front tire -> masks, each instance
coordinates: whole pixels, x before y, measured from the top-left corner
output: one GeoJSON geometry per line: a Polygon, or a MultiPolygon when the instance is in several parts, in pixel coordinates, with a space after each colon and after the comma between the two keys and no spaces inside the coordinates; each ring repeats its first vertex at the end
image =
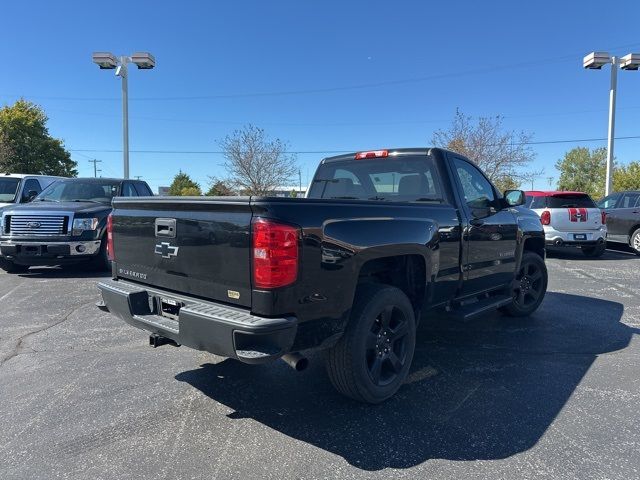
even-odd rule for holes
{"type": "Polygon", "coordinates": [[[630,247],[635,251],[636,255],[640,255],[640,228],[639,228],[635,230],[631,236],[630,241],[630,247]]]}
{"type": "Polygon", "coordinates": [[[500,309],[509,316],[520,317],[529,316],[538,308],[542,301],[546,292],[548,281],[548,276],[546,266],[544,260],[540,256],[533,252],[524,252],[518,272],[510,287],[510,294],[512,298],[512,303],[500,309]]]}
{"type": "Polygon", "coordinates": [[[101,240],[100,250],[96,256],[90,260],[90,268],[94,270],[102,272],[111,270],[111,262],[108,257],[106,235],[101,240]]]}
{"type": "Polygon", "coordinates": [[[349,322],[341,340],[327,351],[326,365],[329,378],[336,389],[342,394],[360,402],[373,404],[380,403],[394,395],[407,377],[415,349],[416,325],[413,306],[406,295],[399,289],[391,286],[378,284],[361,285],[357,290],[349,322]]]}
{"type": "Polygon", "coordinates": [[[17,264],[12,261],[5,258],[0,258],[0,269],[4,270],[7,273],[23,273],[28,271],[29,266],[25,265],[21,265],[17,264]]]}
{"type": "Polygon", "coordinates": [[[590,258],[596,258],[600,257],[605,253],[606,247],[606,243],[604,243],[591,247],[581,247],[582,253],[586,256],[590,258]]]}

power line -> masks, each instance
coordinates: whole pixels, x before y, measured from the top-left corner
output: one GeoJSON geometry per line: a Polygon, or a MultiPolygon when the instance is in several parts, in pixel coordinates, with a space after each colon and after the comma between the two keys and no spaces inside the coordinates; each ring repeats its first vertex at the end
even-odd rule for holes
{"type": "MultiPolygon", "coordinates": [[[[584,143],[602,141],[607,141],[605,136],[600,138],[564,139],[542,141],[514,142],[512,145],[516,146],[531,145],[556,144],[571,143],[584,143]]],[[[225,153],[224,151],[217,151],[195,150],[188,151],[174,150],[130,150],[131,153],[148,154],[214,154],[221,155],[225,153]]],[[[364,149],[352,149],[350,150],[329,150],[289,151],[281,152],[287,154],[335,154],[348,153],[364,149]]],[[[88,152],[111,153],[122,153],[121,149],[107,149],[103,150],[97,149],[68,149],[73,152],[88,152]]],[[[614,138],[617,140],[623,140],[640,139],[640,135],[634,136],[622,136],[614,138]]]]}
{"type": "MultiPolygon", "coordinates": [[[[470,70],[435,74],[426,76],[366,83],[319,88],[263,92],[250,92],[226,94],[187,96],[143,97],[129,98],[130,101],[157,101],[206,100],[284,96],[329,93],[408,84],[415,83],[421,83],[427,81],[480,74],[484,74],[534,66],[545,64],[570,60],[574,60],[584,53],[573,54],[527,62],[521,62],[508,65],[491,66],[470,70]]],[[[120,101],[120,97],[83,97],[31,96],[35,99],[54,100],[105,101],[120,101]]],[[[635,43],[611,48],[611,50],[634,47],[640,43],[635,43]]],[[[13,97],[24,95],[2,95],[13,97]]]]}
{"type": "MultiPolygon", "coordinates": [[[[333,126],[337,127],[350,126],[375,126],[400,125],[442,124],[450,121],[450,119],[430,119],[427,120],[389,121],[383,122],[290,122],[259,122],[260,125],[269,126],[300,127],[322,127],[333,126]]],[[[244,125],[252,121],[219,120],[202,120],[190,119],[168,118],[149,116],[130,116],[131,119],[172,122],[181,123],[224,125],[244,125]]],[[[588,110],[582,110],[559,112],[536,113],[517,115],[499,115],[505,119],[545,117],[567,115],[573,115],[606,111],[608,109],[592,109],[588,110]]],[[[47,111],[62,112],[77,115],[82,115],[112,118],[120,118],[120,115],[114,114],[108,114],[100,112],[81,112],[70,110],[53,108],[47,111]]],[[[635,109],[640,109],[640,106],[628,106],[624,107],[619,107],[618,110],[635,109]]]]}

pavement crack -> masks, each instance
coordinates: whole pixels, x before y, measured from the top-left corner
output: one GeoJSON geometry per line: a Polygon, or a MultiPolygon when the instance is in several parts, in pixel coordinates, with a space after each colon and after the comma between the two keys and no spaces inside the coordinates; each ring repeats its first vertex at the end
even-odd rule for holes
{"type": "Polygon", "coordinates": [[[26,333],[18,338],[14,347],[9,354],[0,359],[0,367],[13,358],[23,353],[20,351],[25,340],[34,335],[41,333],[59,325],[66,321],[73,314],[79,310],[93,303],[93,302],[85,302],[74,307],[68,311],[58,319],[51,323],[26,333]]]}

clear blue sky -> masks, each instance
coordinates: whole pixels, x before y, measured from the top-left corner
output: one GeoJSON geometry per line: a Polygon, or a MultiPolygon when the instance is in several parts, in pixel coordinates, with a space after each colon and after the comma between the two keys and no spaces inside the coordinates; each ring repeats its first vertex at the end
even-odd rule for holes
{"type": "MultiPolygon", "coordinates": [[[[535,141],[606,137],[609,71],[583,71],[582,56],[593,49],[619,54],[640,51],[640,2],[544,1],[533,2],[305,1],[161,2],[157,1],[61,2],[23,0],[3,3],[0,49],[0,105],[22,96],[43,106],[50,118],[50,133],[63,139],[83,175],[93,175],[90,157],[100,159],[103,176],[122,176],[121,152],[121,135],[120,84],[111,71],[100,71],[91,61],[91,51],[111,51],[119,55],[146,50],[156,55],[157,69],[130,72],[130,150],[218,151],[217,141],[246,122],[264,127],[271,135],[289,141],[293,151],[327,151],[429,145],[433,130],[448,127],[457,107],[472,116],[505,115],[505,128],[533,132],[535,141]]],[[[214,153],[131,153],[131,175],[142,175],[152,186],[167,185],[180,168],[206,186],[208,175],[223,175],[221,155],[214,153]]],[[[617,136],[640,135],[640,72],[619,72],[617,136]]],[[[577,145],[604,146],[605,142],[535,145],[537,157],[533,168],[545,168],[546,176],[537,180],[535,188],[547,188],[547,176],[558,177],[553,165],[567,150],[577,145]]],[[[616,158],[623,163],[640,159],[640,139],[617,141],[616,158]]],[[[304,181],[311,175],[323,153],[298,154],[304,181]]]]}

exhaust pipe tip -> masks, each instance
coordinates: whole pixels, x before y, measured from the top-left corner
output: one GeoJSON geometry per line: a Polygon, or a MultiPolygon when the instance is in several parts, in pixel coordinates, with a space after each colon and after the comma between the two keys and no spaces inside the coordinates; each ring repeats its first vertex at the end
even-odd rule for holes
{"type": "Polygon", "coordinates": [[[149,335],[149,345],[153,348],[157,348],[164,345],[170,345],[176,347],[181,346],[177,342],[172,339],[155,334],[149,335]]]}
{"type": "Polygon", "coordinates": [[[307,368],[309,363],[308,359],[297,352],[286,354],[281,357],[283,361],[297,372],[301,372],[307,368]]]}

